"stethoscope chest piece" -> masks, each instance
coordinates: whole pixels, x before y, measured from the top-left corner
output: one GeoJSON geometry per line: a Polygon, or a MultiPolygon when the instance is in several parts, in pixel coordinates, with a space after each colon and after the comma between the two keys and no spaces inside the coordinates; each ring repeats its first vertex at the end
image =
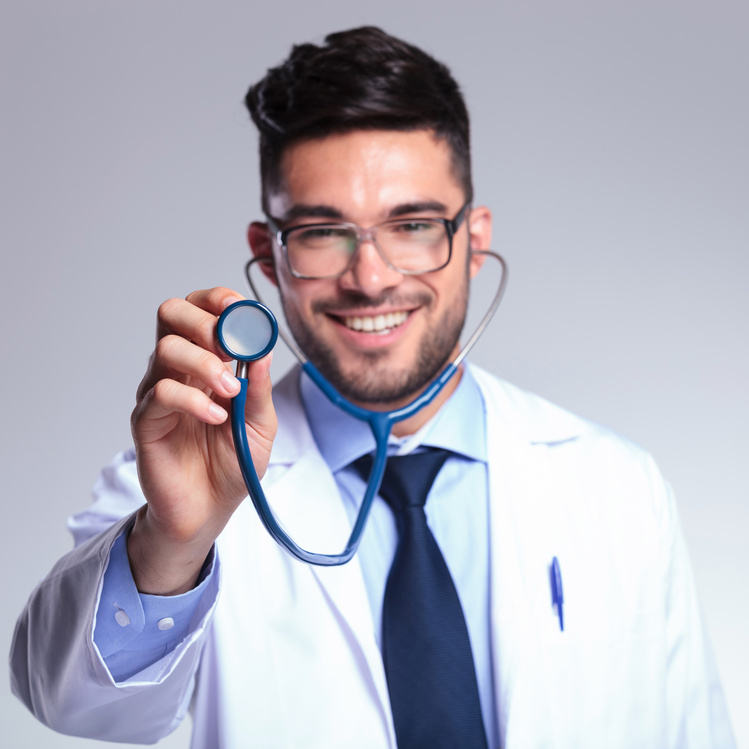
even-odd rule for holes
{"type": "Polygon", "coordinates": [[[268,354],[276,344],[278,336],[278,324],[273,314],[265,305],[253,300],[244,300],[235,303],[226,308],[220,316],[217,325],[217,334],[219,342],[228,355],[240,362],[250,362],[261,358],[268,354]]]}

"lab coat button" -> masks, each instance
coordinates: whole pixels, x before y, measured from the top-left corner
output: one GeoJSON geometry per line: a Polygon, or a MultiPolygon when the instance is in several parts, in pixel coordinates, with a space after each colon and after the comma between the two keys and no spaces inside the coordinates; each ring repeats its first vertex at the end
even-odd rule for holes
{"type": "Polygon", "coordinates": [[[127,627],[130,623],[130,619],[126,612],[122,609],[118,609],[115,614],[115,619],[118,625],[122,627],[127,627]]]}
{"type": "Polygon", "coordinates": [[[159,630],[164,631],[171,629],[174,625],[174,621],[171,617],[167,617],[158,621],[157,625],[159,630]]]}

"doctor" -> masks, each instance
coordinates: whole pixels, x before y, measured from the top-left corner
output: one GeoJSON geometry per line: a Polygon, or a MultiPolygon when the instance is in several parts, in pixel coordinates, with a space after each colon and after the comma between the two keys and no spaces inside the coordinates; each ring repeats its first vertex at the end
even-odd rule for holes
{"type": "MultiPolygon", "coordinates": [[[[233,449],[226,408],[239,387],[215,338],[217,316],[241,295],[216,287],[163,303],[158,314],[158,343],[138,392],[132,423],[135,444],[101,474],[93,507],[70,521],[77,544],[33,593],[18,623],[11,656],[13,689],[38,718],[57,731],[115,741],[153,743],[192,712],[194,748],[433,746],[403,735],[391,670],[383,663],[385,588],[399,541],[398,523],[384,498],[378,497],[358,556],[341,568],[310,567],[291,558],[268,537],[248,501],[233,449]]],[[[449,451],[429,493],[425,516],[458,595],[470,647],[479,732],[449,746],[532,747],[732,747],[732,738],[672,497],[650,457],[631,443],[467,365],[430,406],[395,427],[391,448],[393,455],[435,448],[449,451]],[[564,609],[551,607],[550,566],[556,556],[563,574],[564,609]]],[[[301,349],[344,396],[369,409],[391,409],[410,401],[458,351],[471,280],[483,262],[470,250],[490,248],[491,213],[473,205],[467,112],[459,89],[445,67],[419,50],[378,30],[363,28],[331,35],[323,46],[302,45],[248,92],[247,105],[260,133],[264,220],[249,226],[249,245],[280,292],[288,324],[301,349]],[[439,234],[443,256],[431,250],[406,269],[396,237],[426,230],[439,234]],[[306,265],[313,238],[324,261],[306,265]]],[[[253,459],[269,498],[314,539],[346,538],[365,484],[354,462],[374,447],[367,427],[336,410],[296,368],[271,391],[269,358],[250,364],[246,424],[253,459]]],[[[431,700],[434,679],[425,679],[411,690],[425,696],[427,722],[441,720],[431,700]]]]}

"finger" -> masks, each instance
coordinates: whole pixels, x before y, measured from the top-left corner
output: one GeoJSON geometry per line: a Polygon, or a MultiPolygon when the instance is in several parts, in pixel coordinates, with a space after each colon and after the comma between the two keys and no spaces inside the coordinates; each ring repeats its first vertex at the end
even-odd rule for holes
{"type": "Polygon", "coordinates": [[[208,312],[217,316],[221,314],[226,307],[233,303],[244,299],[244,297],[235,291],[225,287],[212,287],[214,288],[203,290],[197,290],[187,295],[186,301],[208,312]]]}
{"type": "Polygon", "coordinates": [[[174,428],[178,416],[184,414],[210,425],[222,424],[228,417],[228,412],[202,391],[171,379],[161,379],[136,407],[133,413],[132,422],[133,432],[143,443],[159,439],[174,428]]]}
{"type": "Polygon", "coordinates": [[[221,396],[231,398],[239,392],[240,387],[239,382],[220,358],[214,354],[179,336],[171,334],[161,339],[157,344],[154,357],[152,377],[154,381],[170,377],[178,379],[180,375],[190,377],[221,396]]]}
{"type": "MultiPolygon", "coordinates": [[[[216,330],[217,316],[224,308],[219,309],[216,313],[206,310],[190,301],[175,298],[167,300],[159,308],[157,315],[157,341],[170,334],[180,335],[228,362],[229,358],[219,346],[216,337],[216,330]]],[[[230,294],[224,297],[227,306],[239,298],[230,294]]]]}
{"type": "Polygon", "coordinates": [[[277,427],[277,418],[272,399],[272,385],[270,371],[272,360],[272,352],[261,359],[248,364],[247,377],[248,381],[245,411],[245,419],[248,427],[252,428],[263,439],[273,441],[277,427]]]}

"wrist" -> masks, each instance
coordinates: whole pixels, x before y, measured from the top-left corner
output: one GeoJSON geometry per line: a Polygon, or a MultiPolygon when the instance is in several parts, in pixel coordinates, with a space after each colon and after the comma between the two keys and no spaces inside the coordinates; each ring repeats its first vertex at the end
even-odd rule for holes
{"type": "Polygon", "coordinates": [[[193,589],[197,583],[202,569],[218,534],[202,533],[189,538],[174,538],[158,528],[149,512],[148,505],[144,505],[138,512],[133,526],[127,538],[127,550],[132,576],[139,593],[163,596],[172,596],[181,594],[193,589]]]}

